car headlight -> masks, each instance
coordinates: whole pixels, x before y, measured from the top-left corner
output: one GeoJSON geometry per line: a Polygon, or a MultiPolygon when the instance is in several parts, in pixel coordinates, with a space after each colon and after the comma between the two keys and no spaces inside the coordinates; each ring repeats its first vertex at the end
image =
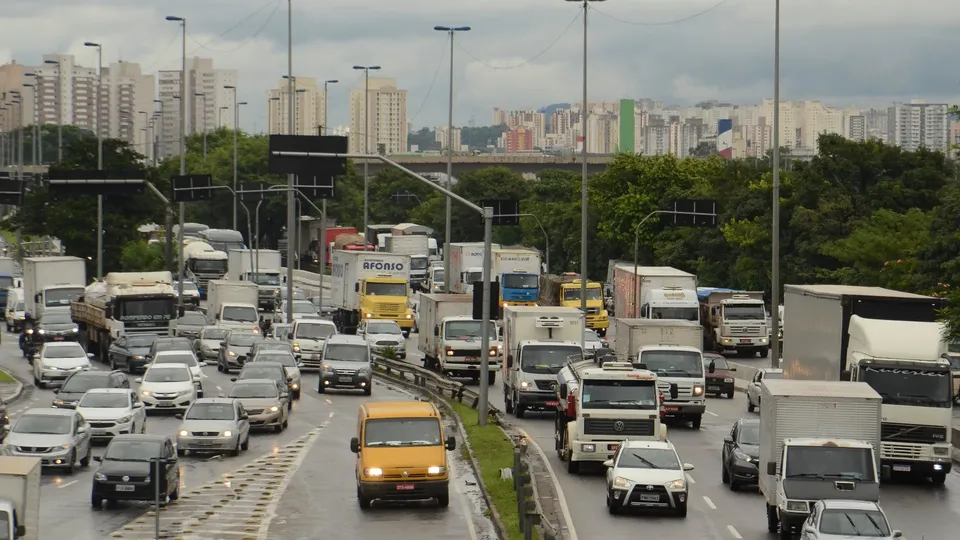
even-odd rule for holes
{"type": "Polygon", "coordinates": [[[132,416],[128,416],[130,415],[122,417],[118,421],[118,423],[124,424],[129,422],[132,420],[132,416]]]}
{"type": "Polygon", "coordinates": [[[181,430],[179,433],[180,438],[181,437],[185,437],[189,436],[189,432],[185,430],[181,430]]]}
{"type": "Polygon", "coordinates": [[[222,436],[226,437],[230,437],[233,435],[232,431],[228,430],[227,430],[223,432],[222,436]]]}
{"type": "Polygon", "coordinates": [[[381,468],[367,468],[363,470],[365,475],[371,477],[379,477],[383,475],[383,472],[381,468]]]}
{"type": "Polygon", "coordinates": [[[324,364],[323,366],[323,370],[326,371],[334,371],[332,367],[328,364],[324,364]]]}
{"type": "Polygon", "coordinates": [[[65,401],[60,399],[54,399],[53,402],[54,405],[64,405],[65,403],[65,401]]]}
{"type": "Polygon", "coordinates": [[[693,395],[696,396],[703,395],[704,389],[702,385],[694,385],[693,390],[693,395]]]}
{"type": "Polygon", "coordinates": [[[489,351],[489,356],[496,356],[497,354],[497,348],[491,348],[489,351]]]}
{"type": "Polygon", "coordinates": [[[587,453],[591,453],[596,451],[596,446],[593,444],[582,444],[581,447],[581,451],[587,453]]]}
{"type": "Polygon", "coordinates": [[[195,388],[192,388],[188,390],[183,390],[179,391],[179,394],[180,396],[189,395],[195,392],[195,388]]]}
{"type": "Polygon", "coordinates": [[[520,384],[521,389],[525,389],[530,387],[531,386],[529,382],[525,381],[521,381],[520,384]]]}
{"type": "Polygon", "coordinates": [[[295,390],[299,388],[299,384],[295,383],[291,383],[290,385],[291,389],[295,390]]]}
{"type": "Polygon", "coordinates": [[[131,359],[134,360],[144,360],[145,358],[146,357],[142,356],[136,355],[138,356],[132,356],[131,359]]]}
{"type": "Polygon", "coordinates": [[[752,458],[750,456],[739,450],[735,450],[734,452],[734,456],[738,459],[749,463],[752,462],[752,458]]]}
{"type": "Polygon", "coordinates": [[[33,329],[27,329],[26,332],[27,335],[32,335],[33,333],[33,329]]]}
{"type": "Polygon", "coordinates": [[[299,343],[295,342],[296,343],[293,343],[292,347],[295,353],[300,351],[300,347],[299,343]]]}
{"type": "Polygon", "coordinates": [[[147,397],[151,396],[151,392],[149,391],[144,390],[140,392],[142,396],[147,397]]]}
{"type": "Polygon", "coordinates": [[[98,482],[103,482],[107,481],[107,475],[104,474],[97,471],[94,475],[94,480],[98,482]]]}
{"type": "Polygon", "coordinates": [[[623,477],[615,477],[613,481],[613,486],[617,488],[629,488],[631,481],[623,477]]]}
{"type": "Polygon", "coordinates": [[[40,334],[44,334],[46,333],[45,329],[42,329],[42,328],[38,330],[39,335],[40,334]]]}
{"type": "Polygon", "coordinates": [[[75,327],[71,329],[71,332],[76,333],[80,332],[78,331],[80,330],[76,327],[75,327]]]}
{"type": "Polygon", "coordinates": [[[61,449],[68,450],[70,449],[74,446],[71,444],[65,444],[61,445],[61,449]]]}
{"type": "Polygon", "coordinates": [[[446,349],[446,355],[449,356],[453,356],[454,353],[453,350],[449,349],[446,349]]]}
{"type": "Polygon", "coordinates": [[[271,412],[277,412],[279,411],[279,407],[277,406],[271,406],[269,410],[271,412]]]}
{"type": "Polygon", "coordinates": [[[791,512],[804,513],[808,512],[808,505],[806,501],[787,501],[786,506],[786,510],[791,512]]]}
{"type": "Polygon", "coordinates": [[[228,351],[227,355],[228,354],[230,356],[236,356],[236,353],[233,351],[228,351]]]}
{"type": "Polygon", "coordinates": [[[684,479],[678,479],[671,482],[666,483],[665,485],[667,489],[676,490],[680,490],[685,489],[686,483],[684,479]]]}
{"type": "Polygon", "coordinates": [[[427,474],[430,475],[439,475],[444,474],[446,470],[445,467],[441,466],[430,466],[427,470],[427,474]]]}

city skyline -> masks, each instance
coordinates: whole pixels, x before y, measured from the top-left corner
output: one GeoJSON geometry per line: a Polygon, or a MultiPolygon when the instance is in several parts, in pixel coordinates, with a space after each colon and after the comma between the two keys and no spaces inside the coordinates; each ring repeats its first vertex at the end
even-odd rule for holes
{"type": "MultiPolygon", "coordinates": [[[[491,0],[480,5],[444,6],[443,20],[435,20],[435,1],[397,7],[382,0],[332,0],[322,3],[294,2],[294,76],[341,80],[330,92],[331,125],[349,125],[349,91],[360,77],[350,68],[357,63],[376,63],[408,93],[408,120],[414,127],[441,125],[446,119],[449,44],[433,24],[468,24],[473,30],[458,35],[455,53],[455,125],[484,124],[492,105],[520,110],[575,99],[580,80],[581,24],[577,24],[577,3],[535,0],[523,3],[491,0]]],[[[103,43],[104,65],[122,60],[141,64],[144,74],[179,68],[179,31],[162,17],[173,14],[188,18],[187,55],[213,59],[218,68],[238,71],[238,99],[251,103],[240,124],[246,130],[267,131],[266,93],[286,70],[286,2],[255,0],[201,3],[173,0],[160,7],[141,1],[93,0],[82,5],[57,0],[39,3],[26,0],[9,0],[0,28],[8,38],[0,47],[0,64],[14,59],[26,65],[36,65],[45,53],[75,54],[79,65],[96,65],[96,52],[82,47],[84,39],[103,43]]],[[[772,95],[772,5],[762,10],[756,0],[693,0],[668,5],[609,1],[590,9],[590,100],[648,97],[682,105],[712,99],[741,103],[755,102],[772,95]],[[656,25],[687,18],[683,23],[656,25]]],[[[819,0],[782,7],[782,98],[786,100],[819,100],[838,107],[923,98],[930,102],[958,103],[960,86],[947,66],[958,41],[953,32],[960,15],[939,0],[923,0],[912,6],[885,0],[871,10],[836,10],[826,1],[819,0]]]]}

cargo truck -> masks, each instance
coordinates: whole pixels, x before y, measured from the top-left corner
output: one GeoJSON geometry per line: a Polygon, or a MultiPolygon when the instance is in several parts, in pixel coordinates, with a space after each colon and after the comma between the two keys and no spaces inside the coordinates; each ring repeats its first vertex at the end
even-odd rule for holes
{"type": "MultiPolygon", "coordinates": [[[[473,294],[473,283],[482,282],[482,269],[485,252],[483,242],[468,242],[464,243],[450,243],[449,254],[445,255],[450,257],[450,275],[449,292],[461,294],[473,294]]],[[[491,244],[492,249],[500,249],[499,244],[491,244]]]]}
{"type": "Polygon", "coordinates": [[[555,421],[555,446],[560,459],[567,462],[568,473],[578,474],[581,462],[601,462],[611,459],[624,440],[666,440],[666,428],[661,423],[659,410],[661,394],[657,387],[657,375],[651,371],[639,369],[627,362],[607,362],[598,367],[591,359],[579,362],[571,362],[558,372],[556,398],[558,403],[555,421]]]}
{"type": "MultiPolygon", "coordinates": [[[[547,274],[540,277],[540,287],[538,305],[547,306],[561,306],[581,309],[581,280],[579,275],[575,273],[567,273],[562,275],[547,274]]],[[[587,312],[586,321],[587,327],[596,331],[599,336],[605,336],[610,324],[608,313],[604,306],[603,292],[601,284],[597,282],[588,281],[586,286],[587,292],[587,312]]]]}
{"type": "Polygon", "coordinates": [[[16,261],[12,258],[8,257],[0,257],[0,305],[6,305],[7,297],[7,289],[12,288],[16,288],[16,279],[18,272],[16,261]]]}
{"type": "Polygon", "coordinates": [[[262,310],[272,312],[276,310],[280,303],[282,285],[285,281],[285,277],[281,275],[281,252],[274,250],[244,250],[234,249],[229,252],[229,267],[227,279],[238,281],[247,281],[256,284],[258,288],[258,307],[262,310]]]}
{"type": "Polygon", "coordinates": [[[413,290],[423,290],[426,281],[428,268],[430,264],[429,249],[429,237],[421,235],[400,235],[392,234],[386,238],[384,251],[391,254],[410,256],[410,284],[413,290]]]}
{"type": "Polygon", "coordinates": [[[257,308],[258,298],[258,288],[254,283],[242,281],[216,280],[210,282],[207,312],[208,323],[226,329],[259,332],[259,313],[257,308]]]}
{"type": "MultiPolygon", "coordinates": [[[[326,237],[317,241],[322,240],[324,248],[324,264],[329,267],[330,261],[330,255],[333,249],[334,243],[338,236],[346,234],[353,235],[357,235],[357,231],[355,227],[327,227],[324,232],[326,237]]],[[[362,239],[360,244],[362,248],[362,239]]]]}
{"type": "Polygon", "coordinates": [[[97,280],[86,288],[83,295],[71,303],[71,314],[79,329],[81,343],[87,351],[95,354],[104,362],[113,361],[108,353],[111,343],[124,335],[151,334],[165,336],[169,335],[171,322],[177,315],[177,301],[170,272],[158,272],[108,273],[103,280],[97,280]]]}
{"type": "Polygon", "coordinates": [[[196,283],[202,299],[207,299],[208,283],[212,280],[222,279],[226,275],[228,267],[228,257],[227,253],[215,249],[205,242],[194,240],[184,246],[184,272],[185,278],[196,283]]]}
{"type": "MultiPolygon", "coordinates": [[[[396,224],[375,224],[366,226],[365,236],[366,242],[376,248],[382,248],[383,246],[378,244],[378,236],[382,234],[390,234],[396,224]]],[[[361,239],[361,245],[364,240],[361,239]]]]}
{"type": "Polygon", "coordinates": [[[346,251],[335,251],[332,258],[333,264],[331,274],[331,304],[335,309],[333,320],[341,333],[354,334],[361,319],[371,320],[382,319],[396,321],[407,336],[414,325],[413,313],[408,303],[409,291],[409,257],[380,252],[346,251]]]}
{"type": "Polygon", "coordinates": [[[688,320],[699,321],[699,305],[696,295],[697,279],[695,275],[670,267],[657,267],[635,266],[631,263],[621,263],[615,264],[613,272],[614,300],[614,311],[618,317],[688,320]]]}
{"type": "Polygon", "coordinates": [[[569,361],[580,362],[584,357],[581,342],[584,329],[584,316],[578,309],[565,307],[507,306],[504,310],[503,335],[503,354],[507,356],[502,369],[504,399],[506,412],[512,413],[518,418],[523,418],[526,410],[553,411],[558,404],[556,396],[557,374],[569,361]]]}
{"type": "Polygon", "coordinates": [[[942,323],[936,322],[943,305],[942,299],[880,288],[833,285],[785,285],[785,311],[791,315],[784,333],[791,338],[785,344],[782,364],[785,379],[836,381],[861,381],[871,386],[882,398],[881,444],[878,448],[884,477],[890,474],[930,477],[935,485],[942,484],[951,469],[953,385],[950,361],[941,357],[948,351],[942,323]]]}
{"type": "Polygon", "coordinates": [[[539,252],[527,249],[501,249],[493,249],[491,275],[499,284],[501,306],[535,306],[539,292],[539,278],[541,271],[541,258],[539,252]]]}
{"type": "Polygon", "coordinates": [[[30,540],[40,540],[39,527],[40,518],[41,466],[41,459],[32,457],[8,456],[0,456],[0,538],[5,539],[30,540]]]}
{"type": "MultiPolygon", "coordinates": [[[[424,355],[424,367],[452,377],[469,377],[477,381],[481,377],[480,364],[482,342],[481,321],[472,318],[473,295],[457,294],[421,294],[418,305],[420,330],[419,349],[424,355]]],[[[492,323],[488,325],[489,333],[489,370],[487,374],[488,380],[491,385],[495,383],[497,373],[500,369],[499,343],[496,326],[492,323]]]]}
{"type": "Polygon", "coordinates": [[[880,445],[881,397],[865,383],[782,380],[764,379],[761,388],[760,443],[758,468],[759,488],[765,499],[768,532],[776,534],[783,540],[798,537],[814,503],[824,499],[848,499],[877,502],[879,498],[878,456],[874,450],[880,445]]]}
{"type": "Polygon", "coordinates": [[[705,390],[705,376],[702,355],[700,348],[701,338],[700,326],[694,321],[617,318],[615,351],[618,358],[641,364],[647,369],[656,373],[660,390],[670,396],[664,401],[663,408],[665,416],[692,423],[693,429],[699,429],[706,409],[705,390]],[[675,386],[676,392],[671,391],[675,386]]]}
{"type": "Polygon", "coordinates": [[[45,309],[69,311],[71,301],[81,296],[87,283],[85,261],[77,257],[67,256],[24,258],[23,280],[25,311],[30,319],[40,319],[45,309]]]}
{"type": "Polygon", "coordinates": [[[702,287],[697,289],[701,312],[701,319],[703,327],[703,350],[721,353],[732,350],[739,354],[767,356],[770,348],[768,323],[762,292],[737,291],[728,289],[702,287]]]}

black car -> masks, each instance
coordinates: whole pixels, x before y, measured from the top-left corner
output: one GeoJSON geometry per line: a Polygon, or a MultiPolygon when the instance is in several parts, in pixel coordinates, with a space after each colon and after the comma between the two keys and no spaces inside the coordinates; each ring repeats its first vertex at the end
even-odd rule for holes
{"type": "Polygon", "coordinates": [[[241,371],[238,377],[230,379],[233,383],[238,380],[251,379],[266,379],[275,381],[278,385],[281,395],[281,401],[286,401],[288,410],[292,410],[292,402],[289,384],[292,380],[292,377],[288,377],[284,367],[281,363],[264,361],[255,363],[246,364],[241,371]]]}
{"type": "Polygon", "coordinates": [[[107,362],[111,369],[124,368],[128,373],[143,372],[148,362],[147,357],[154,343],[159,336],[152,334],[122,336],[110,345],[107,362]]]}
{"type": "Polygon", "coordinates": [[[159,337],[155,339],[146,355],[147,363],[151,362],[157,352],[166,351],[194,351],[193,344],[191,340],[185,337],[159,337]]]}
{"type": "Polygon", "coordinates": [[[79,328],[77,324],[73,322],[69,311],[54,311],[45,313],[39,321],[34,330],[34,337],[41,342],[72,341],[79,341],[79,328]]]}
{"type": "Polygon", "coordinates": [[[92,459],[102,463],[93,477],[91,496],[92,508],[99,509],[105,499],[109,505],[118,501],[154,501],[156,497],[156,476],[155,471],[157,457],[162,459],[159,489],[162,504],[169,500],[177,500],[179,496],[180,472],[176,453],[171,438],[164,436],[137,434],[115,436],[107,447],[102,457],[96,456],[92,459]]]}
{"type": "Polygon", "coordinates": [[[725,437],[722,452],[722,482],[728,484],[731,490],[736,491],[741,487],[758,485],[758,474],[760,426],[759,419],[741,418],[734,425],[729,434],[725,437]]]}
{"type": "Polygon", "coordinates": [[[88,390],[104,388],[130,388],[129,380],[123,372],[119,371],[78,371],[68,377],[60,388],[54,389],[55,397],[52,404],[54,408],[75,409],[79,401],[88,390]]]}
{"type": "Polygon", "coordinates": [[[9,416],[7,412],[6,403],[2,400],[0,400],[0,443],[2,443],[9,429],[10,429],[9,416]]]}

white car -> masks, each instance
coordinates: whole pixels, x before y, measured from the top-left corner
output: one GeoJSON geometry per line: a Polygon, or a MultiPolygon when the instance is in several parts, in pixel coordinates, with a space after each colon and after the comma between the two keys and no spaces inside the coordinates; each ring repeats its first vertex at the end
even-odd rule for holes
{"type": "Polygon", "coordinates": [[[402,359],[406,358],[406,339],[403,335],[403,331],[395,321],[381,320],[367,320],[361,321],[357,330],[357,335],[363,337],[374,354],[381,354],[388,349],[393,349],[398,357],[402,359]]]}
{"type": "Polygon", "coordinates": [[[146,414],[144,404],[135,391],[127,388],[98,388],[88,390],[80,400],[76,409],[88,423],[90,427],[91,436],[93,440],[109,440],[118,435],[146,433],[146,414]]]}
{"type": "Polygon", "coordinates": [[[815,503],[809,516],[801,530],[801,540],[843,540],[866,537],[878,540],[890,540],[903,537],[902,531],[892,530],[884,512],[877,503],[857,500],[820,500],[815,503]]]}
{"type": "Polygon", "coordinates": [[[321,371],[323,350],[327,338],[338,333],[336,326],[333,322],[326,320],[311,320],[296,320],[288,338],[291,342],[295,356],[301,363],[301,371],[321,371]]]}
{"type": "Polygon", "coordinates": [[[609,348],[609,343],[607,340],[603,339],[592,329],[585,329],[585,345],[584,349],[587,357],[591,357],[595,356],[595,350],[603,348],[609,348]]]}
{"type": "MultiPolygon", "coordinates": [[[[293,314],[293,320],[312,319],[320,319],[320,316],[315,305],[308,300],[299,300],[295,299],[292,304],[293,314]]],[[[277,313],[285,317],[287,310],[287,304],[285,301],[279,308],[277,313]]]]}
{"type": "Polygon", "coordinates": [[[76,371],[88,370],[92,367],[89,359],[94,355],[92,353],[88,354],[78,342],[51,342],[45,344],[33,362],[33,375],[35,387],[44,388],[48,385],[62,385],[65,380],[76,371]]]}
{"type": "Polygon", "coordinates": [[[208,364],[204,361],[199,361],[193,352],[179,350],[181,351],[159,351],[154,358],[151,365],[176,364],[182,364],[189,367],[197,387],[198,398],[203,398],[203,392],[202,381],[207,378],[201,369],[208,364]]]}
{"type": "Polygon", "coordinates": [[[153,364],[148,367],[142,378],[136,378],[135,382],[140,384],[140,396],[145,405],[147,410],[176,410],[185,411],[198,397],[194,377],[189,367],[180,363],[170,364],[153,364]]]}
{"type": "Polygon", "coordinates": [[[761,383],[765,378],[774,379],[782,379],[782,369],[764,368],[757,371],[754,376],[751,382],[746,388],[747,404],[747,408],[748,412],[754,412],[760,405],[761,383]]]}
{"type": "Polygon", "coordinates": [[[629,508],[659,509],[675,512],[684,518],[687,514],[689,490],[686,472],[694,469],[693,465],[682,463],[672,443],[668,441],[633,441],[627,440],[622,443],[612,459],[603,463],[606,467],[606,502],[611,515],[629,508]]]}

